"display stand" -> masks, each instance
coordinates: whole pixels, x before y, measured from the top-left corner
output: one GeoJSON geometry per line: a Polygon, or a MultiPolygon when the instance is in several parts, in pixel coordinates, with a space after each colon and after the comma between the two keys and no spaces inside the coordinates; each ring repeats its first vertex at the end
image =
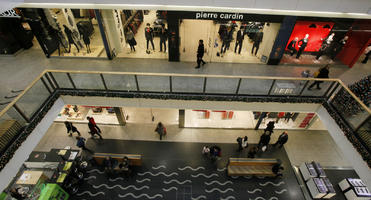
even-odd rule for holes
{"type": "Polygon", "coordinates": [[[367,200],[371,199],[371,194],[369,190],[366,186],[361,179],[348,178],[343,180],[339,183],[339,186],[343,192],[345,196],[348,200],[367,200]]]}

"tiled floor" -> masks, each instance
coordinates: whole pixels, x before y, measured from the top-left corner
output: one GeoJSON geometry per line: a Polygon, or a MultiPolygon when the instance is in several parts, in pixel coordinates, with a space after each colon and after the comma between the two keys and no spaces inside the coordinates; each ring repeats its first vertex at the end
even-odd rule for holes
{"type": "MultiPolygon", "coordinates": [[[[346,168],[351,167],[351,163],[347,162],[339,149],[329,134],[325,131],[289,131],[289,142],[284,146],[292,165],[300,165],[302,162],[314,160],[320,162],[323,166],[336,167],[342,167],[346,168]]],[[[237,136],[243,136],[247,135],[249,139],[249,143],[258,143],[262,130],[254,131],[256,130],[220,129],[205,129],[179,128],[178,125],[166,125],[168,134],[162,141],[184,142],[207,143],[236,143],[237,136]]],[[[156,124],[152,123],[141,124],[129,123],[124,127],[120,126],[100,125],[103,138],[110,139],[132,140],[159,141],[159,137],[154,131],[156,124]]],[[[68,145],[75,149],[76,140],[72,137],[68,137],[63,123],[54,123],[49,129],[34,151],[48,151],[52,148],[63,148],[68,145]]],[[[85,138],[89,138],[88,129],[87,124],[74,124],[85,138]]],[[[274,143],[282,130],[276,130],[271,139],[271,143],[274,143]]]]}

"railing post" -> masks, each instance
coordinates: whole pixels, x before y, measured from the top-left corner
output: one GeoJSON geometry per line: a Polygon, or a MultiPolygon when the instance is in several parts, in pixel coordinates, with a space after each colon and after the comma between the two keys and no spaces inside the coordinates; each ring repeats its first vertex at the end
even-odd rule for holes
{"type": "Polygon", "coordinates": [[[338,88],[340,84],[337,82],[337,83],[330,93],[330,95],[329,93],[327,99],[329,99],[337,89],[338,88]]]}
{"type": "Polygon", "coordinates": [[[54,84],[49,77],[48,73],[45,73],[45,76],[50,85],[53,89],[53,92],[56,88],[54,84]]]}
{"type": "Polygon", "coordinates": [[[48,72],[48,73],[50,76],[56,87],[56,88],[60,88],[59,85],[51,72],[48,72]]]}
{"type": "Polygon", "coordinates": [[[30,123],[30,120],[23,112],[15,103],[13,106],[18,113],[24,118],[27,123],[30,123]]]}
{"type": "Polygon", "coordinates": [[[334,86],[335,82],[332,82],[330,86],[325,93],[323,97],[327,97],[328,94],[332,87],[334,86]]]}
{"type": "Polygon", "coordinates": [[[205,94],[206,90],[207,78],[208,77],[204,77],[203,90],[203,94],[205,94]]]}
{"type": "Polygon", "coordinates": [[[169,76],[169,81],[170,93],[172,93],[172,76],[169,76]]]}
{"type": "Polygon", "coordinates": [[[100,74],[101,79],[103,84],[106,91],[108,91],[108,89],[106,85],[105,78],[104,80],[103,74],[100,74]]]}
{"type": "Polygon", "coordinates": [[[276,81],[276,80],[277,79],[273,80],[272,84],[268,93],[268,95],[270,95],[276,81]]]}
{"type": "Polygon", "coordinates": [[[137,91],[141,91],[140,90],[138,82],[137,75],[134,75],[137,89],[137,91]]]}
{"type": "Polygon", "coordinates": [[[237,88],[235,94],[238,94],[239,92],[240,86],[242,79],[241,77],[238,82],[237,88]]]}
{"type": "Polygon", "coordinates": [[[309,80],[307,80],[304,85],[299,94],[300,97],[309,83],[309,80]]]}
{"type": "Polygon", "coordinates": [[[50,94],[52,93],[49,87],[46,83],[44,79],[43,78],[42,76],[40,79],[44,85],[46,89],[47,89],[50,94]]]}
{"type": "Polygon", "coordinates": [[[71,73],[66,73],[74,89],[76,89],[76,87],[74,83],[70,74],[71,73]]]}

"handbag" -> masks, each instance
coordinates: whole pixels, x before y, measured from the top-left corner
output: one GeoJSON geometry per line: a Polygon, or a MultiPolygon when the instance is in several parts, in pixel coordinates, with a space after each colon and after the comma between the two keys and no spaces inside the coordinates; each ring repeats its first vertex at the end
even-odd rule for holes
{"type": "Polygon", "coordinates": [[[317,78],[320,72],[319,73],[319,69],[318,71],[314,72],[313,77],[316,78],[317,78]]]}

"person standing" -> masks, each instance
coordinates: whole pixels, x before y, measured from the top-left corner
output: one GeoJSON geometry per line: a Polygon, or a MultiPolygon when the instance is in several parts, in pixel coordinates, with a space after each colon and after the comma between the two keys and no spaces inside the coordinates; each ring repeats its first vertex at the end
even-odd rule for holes
{"type": "Polygon", "coordinates": [[[365,55],[365,57],[363,61],[361,62],[364,64],[366,64],[370,55],[371,55],[371,44],[369,44],[367,48],[366,48],[364,53],[365,55]]]}
{"type": "Polygon", "coordinates": [[[255,146],[251,148],[250,149],[248,153],[248,158],[255,158],[256,155],[258,151],[258,147],[255,146]]]}
{"type": "Polygon", "coordinates": [[[284,131],[279,137],[277,141],[274,145],[275,146],[279,145],[279,148],[283,148],[282,147],[288,140],[288,132],[286,131],[284,131]]]}
{"type": "Polygon", "coordinates": [[[65,121],[64,123],[66,127],[67,131],[68,134],[69,132],[69,136],[72,136],[72,133],[77,132],[80,137],[81,135],[80,133],[75,126],[73,126],[72,122],[65,121]]]}
{"type": "Polygon", "coordinates": [[[76,138],[77,141],[76,146],[82,149],[82,150],[86,150],[92,152],[90,149],[86,148],[85,143],[86,145],[86,139],[84,137],[78,136],[76,138]]]}
{"type": "Polygon", "coordinates": [[[248,146],[248,138],[249,137],[245,136],[242,141],[242,146],[243,148],[247,148],[248,146]]]}
{"type": "Polygon", "coordinates": [[[149,50],[149,43],[150,41],[153,49],[154,52],[155,50],[155,49],[153,41],[153,30],[150,26],[150,23],[147,23],[146,25],[145,32],[145,36],[147,44],[147,53],[149,50]]]}
{"type": "Polygon", "coordinates": [[[270,133],[271,132],[267,131],[265,133],[261,135],[258,145],[259,150],[261,147],[263,151],[267,151],[266,150],[267,148],[271,138],[270,133]],[[263,148],[265,145],[265,150],[263,148]]]}
{"type": "Polygon", "coordinates": [[[236,43],[235,44],[235,48],[234,52],[236,53],[237,47],[239,47],[238,54],[241,54],[242,45],[243,45],[244,36],[244,32],[242,27],[240,27],[240,29],[237,33],[236,43]]]}
{"type": "Polygon", "coordinates": [[[199,40],[199,44],[197,52],[197,66],[194,68],[200,68],[200,67],[201,61],[203,65],[207,63],[202,59],[204,55],[204,47],[203,40],[199,40]]]}
{"type": "MultiPolygon", "coordinates": [[[[329,64],[327,64],[327,65],[320,69],[318,74],[317,77],[314,78],[329,78],[329,64]]],[[[324,82],[322,81],[315,81],[315,82],[311,84],[308,88],[308,90],[311,90],[313,86],[314,87],[316,85],[318,90],[322,89],[320,88],[320,84],[324,82]]]]}
{"type": "Polygon", "coordinates": [[[94,127],[98,130],[99,133],[101,133],[101,130],[97,125],[93,117],[88,116],[87,119],[90,123],[92,123],[94,127]]]}
{"type": "Polygon", "coordinates": [[[98,129],[97,131],[96,126],[94,126],[92,122],[89,121],[88,125],[90,132],[90,133],[93,139],[95,135],[97,135],[101,138],[99,139],[103,139],[101,135],[100,133],[99,135],[98,129]]]}
{"type": "Polygon", "coordinates": [[[262,29],[259,29],[259,32],[257,32],[253,40],[254,42],[253,41],[253,46],[251,52],[251,54],[253,54],[256,56],[259,49],[260,43],[261,43],[263,38],[263,34],[262,29]],[[254,49],[256,49],[255,52],[255,54],[252,52],[254,52],[254,49]]]}
{"type": "Polygon", "coordinates": [[[243,139],[240,137],[238,137],[237,140],[238,146],[238,150],[236,151],[241,152],[243,149],[243,145],[242,147],[243,139]]]}
{"type": "Polygon", "coordinates": [[[161,141],[162,139],[162,137],[167,134],[165,133],[167,132],[165,127],[164,126],[160,121],[157,125],[156,130],[155,128],[155,132],[157,132],[159,134],[160,138],[161,141]]]}
{"type": "Polygon", "coordinates": [[[273,131],[274,127],[275,129],[275,122],[274,121],[270,121],[270,123],[269,121],[265,130],[263,131],[268,132],[271,134],[273,133],[273,131]]]}
{"type": "Polygon", "coordinates": [[[331,56],[330,56],[333,61],[339,53],[340,53],[347,42],[348,38],[348,36],[345,36],[344,38],[335,43],[333,49],[331,53],[331,56]]]}
{"type": "Polygon", "coordinates": [[[160,34],[160,51],[161,53],[163,48],[161,47],[164,46],[164,52],[166,52],[166,43],[168,36],[168,31],[165,27],[165,24],[162,24],[162,26],[160,34]]]}
{"type": "Polygon", "coordinates": [[[134,51],[135,53],[135,46],[137,43],[134,37],[134,34],[132,30],[129,27],[127,28],[126,37],[127,42],[130,46],[131,52],[134,51]]]}

